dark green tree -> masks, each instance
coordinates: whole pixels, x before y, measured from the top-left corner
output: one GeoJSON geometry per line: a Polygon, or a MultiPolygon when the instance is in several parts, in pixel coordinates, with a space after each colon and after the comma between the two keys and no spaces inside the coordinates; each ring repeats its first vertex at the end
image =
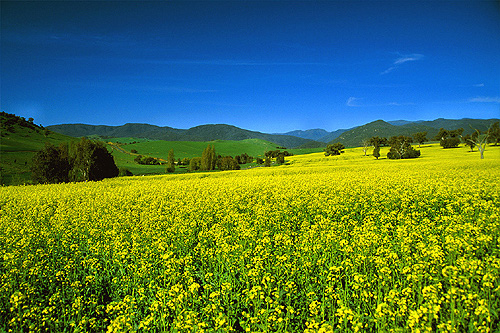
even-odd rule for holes
{"type": "Polygon", "coordinates": [[[499,122],[496,122],[489,128],[488,133],[488,143],[494,143],[495,146],[497,146],[500,141],[500,129],[499,122]]]}
{"type": "Polygon", "coordinates": [[[218,160],[217,166],[219,170],[223,171],[230,170],[238,170],[241,168],[240,167],[236,160],[230,156],[226,156],[219,159],[218,160]]]}
{"type": "Polygon", "coordinates": [[[420,132],[413,134],[413,137],[414,141],[418,143],[420,149],[420,145],[424,143],[426,141],[428,141],[427,137],[426,137],[428,132],[424,131],[425,132],[420,132]]]}
{"type": "Polygon", "coordinates": [[[200,170],[201,166],[201,157],[195,157],[190,160],[188,171],[195,171],[200,170]]]}
{"type": "Polygon", "coordinates": [[[335,143],[333,144],[328,144],[324,151],[325,151],[325,156],[330,156],[339,155],[344,152],[341,150],[345,149],[345,146],[343,144],[339,143],[335,143]]]}
{"type": "Polygon", "coordinates": [[[369,143],[374,147],[379,146],[379,147],[387,145],[387,138],[383,137],[381,138],[377,136],[376,136],[369,139],[369,143]]]}
{"type": "Polygon", "coordinates": [[[476,147],[476,141],[478,137],[478,133],[476,132],[475,131],[472,135],[468,134],[462,137],[462,140],[466,146],[470,147],[470,151],[473,152],[474,147],[476,147]]]}
{"type": "Polygon", "coordinates": [[[441,127],[438,133],[435,137],[434,139],[440,141],[440,145],[444,148],[457,148],[461,141],[460,138],[461,137],[464,130],[465,129],[461,128],[454,130],[447,130],[441,127]]]}
{"type": "Polygon", "coordinates": [[[32,179],[34,183],[56,183],[65,182],[69,181],[68,174],[71,168],[71,165],[67,154],[50,143],[46,143],[44,148],[36,153],[33,158],[31,167],[32,175],[32,179]]]}
{"type": "Polygon", "coordinates": [[[389,152],[386,156],[390,159],[401,159],[416,158],[420,156],[420,151],[414,149],[411,145],[412,141],[413,141],[411,137],[403,136],[392,136],[388,141],[391,147],[389,152]]]}
{"type": "Polygon", "coordinates": [[[276,160],[276,164],[280,165],[285,163],[285,155],[282,153],[281,153],[277,155],[276,160]]]}
{"type": "Polygon", "coordinates": [[[213,170],[215,169],[216,163],[216,156],[215,149],[213,145],[212,146],[208,145],[204,150],[202,154],[200,170],[206,171],[213,170]]]}
{"type": "Polygon", "coordinates": [[[167,160],[166,172],[171,173],[173,173],[175,170],[175,164],[174,151],[172,148],[170,151],[169,149],[167,160]]]}
{"type": "Polygon", "coordinates": [[[269,156],[265,156],[264,165],[266,167],[270,167],[271,165],[271,157],[269,156]]]}
{"type": "Polygon", "coordinates": [[[86,138],[82,138],[79,142],[73,144],[70,150],[72,164],[72,168],[70,172],[70,180],[75,181],[95,181],[118,176],[119,171],[114,161],[113,157],[102,142],[90,140],[86,138]]]}
{"type": "Polygon", "coordinates": [[[373,155],[377,160],[380,156],[380,146],[375,146],[373,151],[373,155]]]}

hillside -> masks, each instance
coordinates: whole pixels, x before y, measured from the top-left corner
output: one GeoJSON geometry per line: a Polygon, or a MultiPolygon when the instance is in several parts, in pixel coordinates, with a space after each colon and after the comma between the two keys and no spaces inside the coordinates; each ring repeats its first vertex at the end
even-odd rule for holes
{"type": "Polygon", "coordinates": [[[466,118],[458,120],[446,119],[441,118],[431,121],[406,122],[398,121],[401,125],[393,125],[388,122],[382,120],[378,120],[352,129],[345,132],[330,141],[330,143],[335,142],[340,142],[349,147],[361,146],[363,140],[376,136],[389,138],[393,136],[405,135],[410,136],[418,132],[428,131],[427,138],[432,141],[434,137],[438,132],[440,128],[452,130],[460,128],[464,128],[464,135],[472,133],[476,129],[482,131],[486,131],[492,123],[500,120],[498,119],[490,119],[486,120],[480,119],[470,119],[466,118]]]}
{"type": "Polygon", "coordinates": [[[0,163],[0,183],[5,183],[9,184],[13,182],[13,177],[17,178],[14,182],[22,183],[30,178],[30,166],[32,158],[35,152],[43,148],[46,142],[56,145],[65,142],[75,140],[75,138],[51,131],[41,126],[34,124],[32,119],[27,120],[17,116],[3,112],[0,112],[0,150],[1,154],[0,163]]]}
{"type": "Polygon", "coordinates": [[[277,145],[289,148],[294,148],[311,142],[311,140],[289,135],[277,135],[264,133],[242,129],[235,126],[222,124],[212,124],[196,126],[189,129],[177,129],[170,127],[162,127],[146,124],[131,124],[130,123],[120,126],[113,126],[77,124],[70,124],[47,126],[50,130],[74,137],[97,135],[103,137],[131,137],[146,138],[155,140],[176,141],[198,141],[231,140],[259,139],[272,142],[277,145]]]}

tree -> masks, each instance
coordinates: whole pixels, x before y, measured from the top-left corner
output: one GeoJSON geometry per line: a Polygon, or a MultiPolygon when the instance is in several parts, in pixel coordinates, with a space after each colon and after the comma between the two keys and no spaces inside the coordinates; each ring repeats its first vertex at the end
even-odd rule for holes
{"type": "Polygon", "coordinates": [[[339,143],[329,144],[328,144],[324,151],[325,151],[325,156],[330,156],[339,155],[344,152],[341,150],[345,149],[345,146],[342,144],[338,142],[339,143]]]}
{"type": "Polygon", "coordinates": [[[470,147],[471,150],[469,151],[473,152],[473,149],[476,145],[477,134],[475,131],[472,135],[468,134],[462,137],[462,141],[464,142],[466,146],[470,147]]]}
{"type": "Polygon", "coordinates": [[[414,149],[411,145],[412,141],[412,137],[402,136],[393,136],[388,141],[391,146],[390,150],[387,156],[390,159],[401,159],[416,158],[420,156],[420,151],[414,149]]]}
{"type": "Polygon", "coordinates": [[[259,166],[260,165],[264,163],[264,160],[262,158],[258,157],[256,158],[256,162],[259,166]]]}
{"type": "Polygon", "coordinates": [[[264,165],[266,167],[270,167],[271,165],[271,157],[269,156],[265,156],[264,165]]]}
{"type": "Polygon", "coordinates": [[[195,157],[190,160],[188,171],[193,171],[200,170],[201,166],[201,157],[195,157]]]}
{"type": "Polygon", "coordinates": [[[230,156],[226,156],[221,158],[218,160],[218,169],[222,171],[231,170],[238,170],[241,168],[240,167],[236,160],[230,156]]]}
{"type": "Polygon", "coordinates": [[[280,153],[276,158],[276,163],[280,165],[285,163],[285,157],[283,153],[280,153]]]}
{"type": "Polygon", "coordinates": [[[380,148],[379,146],[375,146],[373,151],[373,155],[377,160],[380,156],[380,148]]]}
{"type": "Polygon", "coordinates": [[[71,165],[67,155],[62,151],[51,144],[46,143],[44,148],[36,153],[33,158],[31,170],[32,172],[32,180],[36,183],[56,183],[65,182],[69,181],[68,174],[71,168],[71,165]]]}
{"type": "Polygon", "coordinates": [[[424,143],[425,141],[429,141],[428,140],[426,136],[427,136],[427,131],[423,131],[425,132],[420,132],[413,134],[413,137],[415,141],[419,144],[419,149],[420,147],[420,145],[424,143]]]}
{"type": "Polygon", "coordinates": [[[495,146],[497,146],[500,141],[500,129],[499,122],[495,122],[494,124],[490,126],[489,130],[488,143],[494,143],[495,146]]]}
{"type": "Polygon", "coordinates": [[[376,136],[369,139],[369,143],[374,147],[378,146],[381,147],[387,145],[388,142],[387,138],[383,137],[381,138],[377,136],[376,136]]]}
{"type": "Polygon", "coordinates": [[[464,130],[465,129],[461,128],[454,130],[447,130],[441,127],[438,133],[435,137],[434,139],[440,141],[440,145],[444,148],[457,148],[460,143],[460,137],[461,137],[464,130]]]}
{"type": "Polygon", "coordinates": [[[175,165],[174,150],[172,149],[170,149],[168,153],[167,162],[166,172],[171,173],[173,173],[175,170],[175,165]]]}
{"type": "Polygon", "coordinates": [[[475,144],[477,146],[480,153],[480,158],[484,160],[484,152],[488,141],[491,141],[490,137],[492,132],[496,130],[495,128],[495,124],[493,124],[488,130],[487,132],[483,133],[482,134],[479,130],[475,129],[475,135],[472,135],[469,140],[475,144]]]}
{"type": "Polygon", "coordinates": [[[71,181],[101,180],[105,178],[118,177],[119,171],[114,161],[113,157],[102,142],[90,140],[86,138],[82,138],[79,142],[73,144],[72,148],[70,150],[72,163],[72,167],[69,175],[71,181]]]}
{"type": "Polygon", "coordinates": [[[365,139],[362,141],[364,156],[367,156],[367,152],[369,147],[371,146],[370,141],[369,139],[365,139]]]}
{"type": "Polygon", "coordinates": [[[213,145],[212,146],[208,145],[204,150],[202,154],[201,160],[201,164],[200,169],[205,171],[214,170],[215,168],[216,162],[216,158],[215,149],[213,145]]]}

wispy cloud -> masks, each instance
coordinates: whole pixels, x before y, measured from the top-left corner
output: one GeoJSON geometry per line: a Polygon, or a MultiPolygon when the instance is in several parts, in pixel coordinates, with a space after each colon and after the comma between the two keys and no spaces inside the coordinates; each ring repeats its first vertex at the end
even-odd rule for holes
{"type": "Polygon", "coordinates": [[[475,97],[469,99],[468,102],[477,103],[500,103],[500,97],[475,97]]]}
{"type": "Polygon", "coordinates": [[[381,71],[381,75],[387,74],[395,70],[396,69],[401,65],[408,62],[411,62],[420,60],[424,58],[424,55],[420,54],[410,54],[406,55],[400,55],[399,58],[395,59],[391,67],[382,72],[381,71]]]}
{"type": "Polygon", "coordinates": [[[350,97],[349,97],[346,103],[347,106],[352,107],[358,107],[363,105],[359,105],[356,101],[362,100],[360,99],[362,98],[350,97]]]}
{"type": "Polygon", "coordinates": [[[479,83],[481,84],[474,84],[473,87],[484,87],[485,86],[484,83],[479,83]]]}
{"type": "Polygon", "coordinates": [[[365,98],[349,97],[346,103],[347,106],[352,107],[371,107],[392,106],[405,106],[414,105],[416,104],[412,103],[407,102],[407,103],[396,102],[378,103],[380,104],[374,103],[364,103],[360,102],[365,98]]]}

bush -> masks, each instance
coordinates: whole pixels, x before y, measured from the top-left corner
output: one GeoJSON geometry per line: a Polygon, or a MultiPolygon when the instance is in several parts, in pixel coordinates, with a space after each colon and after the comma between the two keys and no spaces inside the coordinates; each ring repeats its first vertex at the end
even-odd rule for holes
{"type": "Polygon", "coordinates": [[[452,137],[448,138],[440,140],[440,145],[444,148],[456,148],[459,146],[460,142],[461,141],[459,137],[452,137]]]}
{"type": "Polygon", "coordinates": [[[122,167],[120,167],[119,170],[119,174],[117,175],[121,177],[124,176],[133,176],[133,174],[129,169],[122,167]]]}

